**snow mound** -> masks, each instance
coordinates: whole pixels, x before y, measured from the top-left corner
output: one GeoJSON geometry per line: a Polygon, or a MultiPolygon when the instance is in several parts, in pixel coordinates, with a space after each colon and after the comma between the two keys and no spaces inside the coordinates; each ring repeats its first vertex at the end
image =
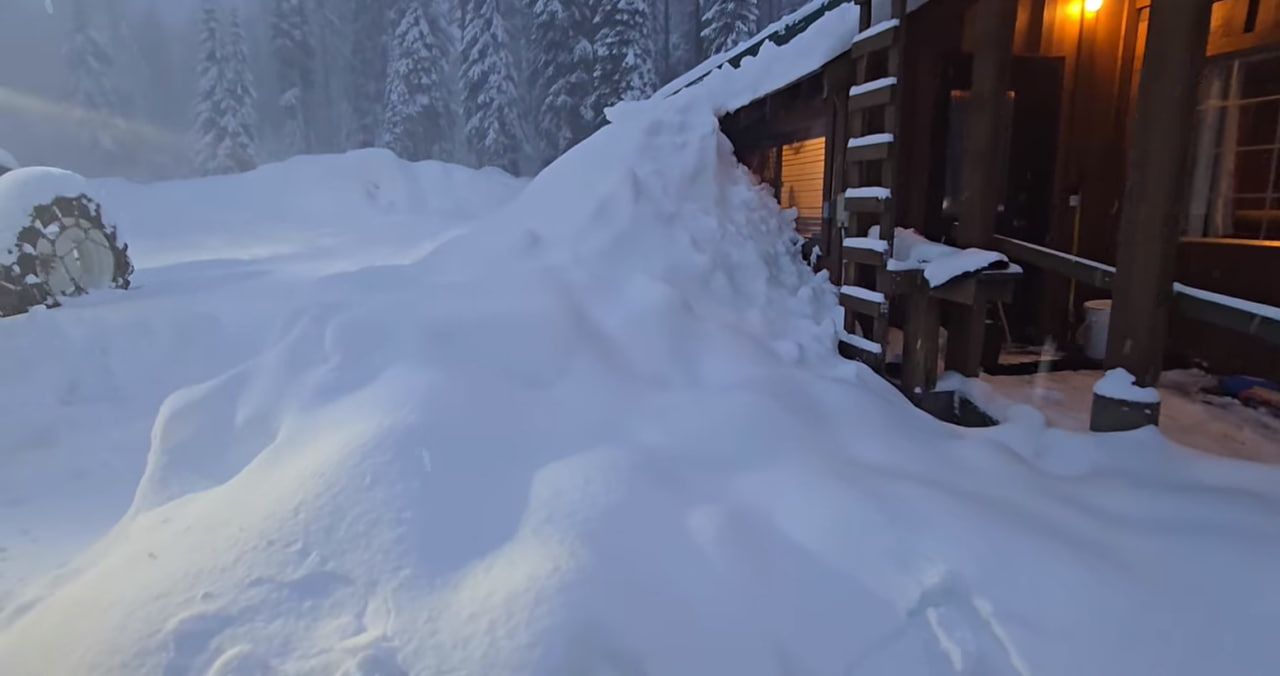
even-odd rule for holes
{"type": "MultiPolygon", "coordinates": [[[[90,393],[120,426],[151,424],[131,506],[118,524],[65,568],[26,588],[0,611],[0,673],[195,674],[895,674],[1259,673],[1280,662],[1272,628],[1280,613],[1280,590],[1270,583],[1280,550],[1280,474],[1186,455],[1150,430],[1100,439],[1045,430],[1042,418],[980,431],[958,431],[913,408],[875,374],[836,357],[835,291],[801,262],[790,218],[735,160],[711,109],[641,110],[581,143],[521,190],[502,176],[383,164],[377,155],[266,168],[255,175],[148,187],[113,185],[149,237],[154,279],[178,283],[207,264],[184,223],[167,233],[154,201],[217,205],[232,194],[289,204],[247,204],[248,224],[217,216],[229,234],[261,229],[302,242],[260,255],[271,264],[256,277],[129,296],[150,324],[137,328],[98,306],[18,324],[19,338],[92,327],[99,350],[120,350],[165,329],[156,312],[168,313],[184,333],[155,341],[153,359],[190,372],[145,388],[105,372],[90,393]],[[418,213],[414,194],[453,179],[469,193],[515,197],[480,220],[452,211],[446,184],[439,214],[418,213]],[[369,197],[337,165],[368,159],[389,185],[404,178],[406,200],[369,197]]],[[[241,274],[259,265],[247,250],[225,252],[241,274]]]]}
{"type": "Polygon", "coordinates": [[[33,207],[51,202],[58,197],[74,197],[84,194],[100,202],[99,193],[91,187],[88,180],[74,172],[48,167],[28,167],[14,170],[0,175],[0,264],[11,264],[17,254],[16,243],[19,232],[30,223],[33,207]]]}
{"type": "Polygon", "coordinates": [[[364,264],[370,256],[400,248],[404,261],[422,254],[409,248],[420,242],[425,219],[462,219],[511,200],[527,182],[490,167],[478,171],[434,161],[407,163],[386,149],[364,149],[341,154],[304,156],[264,166],[247,173],[142,186],[123,180],[94,181],[110,211],[107,216],[127,230],[132,255],[139,269],[197,262],[302,260],[324,249],[333,265],[350,269],[364,264]],[[235,217],[228,217],[228,209],[209,209],[210,204],[231,206],[235,217]]]}

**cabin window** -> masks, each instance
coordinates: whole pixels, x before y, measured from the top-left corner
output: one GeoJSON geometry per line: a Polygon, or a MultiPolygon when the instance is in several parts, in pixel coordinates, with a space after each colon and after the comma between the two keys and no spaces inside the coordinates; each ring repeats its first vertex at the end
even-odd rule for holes
{"type": "Polygon", "coordinates": [[[1280,240],[1280,51],[1217,61],[1208,68],[1202,83],[1198,134],[1192,180],[1188,228],[1191,236],[1270,240],[1280,240]]]}
{"type": "Polygon", "coordinates": [[[820,234],[822,226],[822,215],[825,159],[825,138],[818,137],[782,146],[780,151],[781,175],[777,198],[782,208],[797,208],[796,228],[801,237],[806,238],[820,234]]]}

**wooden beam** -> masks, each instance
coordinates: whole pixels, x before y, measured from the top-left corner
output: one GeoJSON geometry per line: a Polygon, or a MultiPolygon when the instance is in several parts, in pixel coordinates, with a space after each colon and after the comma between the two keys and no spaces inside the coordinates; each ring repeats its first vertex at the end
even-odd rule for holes
{"type": "Polygon", "coordinates": [[[1003,114],[1009,82],[1018,3],[1008,0],[978,0],[974,13],[974,48],[972,85],[966,115],[966,127],[962,165],[963,185],[960,221],[957,233],[957,244],[963,248],[972,247],[987,248],[991,246],[998,206],[1008,179],[999,171],[1003,164],[992,157],[992,150],[1004,147],[999,139],[1009,131],[1003,114]]]}
{"type": "Polygon", "coordinates": [[[1193,135],[1198,79],[1203,65],[1210,23],[1211,3],[1159,0],[1151,4],[1146,52],[1140,78],[1136,118],[1132,128],[1127,173],[1129,180],[1125,190],[1118,239],[1119,246],[1106,363],[1109,368],[1123,367],[1135,376],[1138,387],[1155,386],[1161,371],[1173,294],[1176,249],[1185,209],[1185,193],[1188,141],[1193,135]]]}
{"type": "Polygon", "coordinates": [[[859,9],[859,32],[867,30],[871,24],[872,15],[871,0],[854,0],[859,9]]]}
{"type": "Polygon", "coordinates": [[[1111,289],[1115,274],[1115,268],[1109,266],[1052,249],[1011,238],[997,235],[993,241],[993,248],[1007,256],[1012,260],[1028,264],[1101,289],[1111,289]]]}
{"type": "Polygon", "coordinates": [[[844,259],[851,263],[876,267],[883,267],[886,263],[886,254],[884,251],[858,247],[843,246],[843,251],[844,259]]]}
{"type": "Polygon", "coordinates": [[[901,388],[911,401],[917,401],[919,396],[933,389],[936,384],[939,347],[939,300],[927,292],[917,292],[905,296],[906,314],[903,331],[901,388]]]}
{"type": "Polygon", "coordinates": [[[847,163],[842,160],[844,147],[849,136],[849,113],[847,92],[853,78],[853,64],[847,60],[838,60],[829,67],[824,75],[825,79],[826,97],[832,107],[829,115],[833,116],[826,149],[824,216],[826,267],[831,282],[838,285],[843,282],[842,241],[847,235],[845,229],[847,222],[836,213],[839,202],[837,198],[844,193],[847,183],[847,163]]]}
{"type": "Polygon", "coordinates": [[[860,58],[892,46],[897,29],[896,24],[882,29],[855,40],[849,51],[849,55],[853,58],[860,58]]]}
{"type": "Polygon", "coordinates": [[[891,102],[896,82],[888,82],[876,81],[880,86],[873,89],[863,89],[855,88],[851,93],[847,105],[850,110],[857,113],[873,107],[885,105],[891,102]]]}
{"type": "Polygon", "coordinates": [[[888,309],[886,298],[879,292],[855,286],[846,286],[841,288],[839,296],[840,304],[847,310],[861,315],[875,317],[886,314],[888,309]]]}
{"type": "Polygon", "coordinates": [[[1280,320],[1245,310],[1230,304],[1217,302],[1200,292],[1179,291],[1175,284],[1175,307],[1183,315],[1190,318],[1256,337],[1271,345],[1280,346],[1280,320]]]}
{"type": "MultiPolygon", "coordinates": [[[[1244,309],[1238,299],[1226,297],[1221,302],[1206,292],[1173,283],[1174,306],[1182,315],[1196,320],[1256,337],[1269,344],[1280,346],[1280,321],[1267,313],[1262,314],[1244,309]]],[[[996,236],[995,248],[1013,260],[1102,289],[1111,289],[1116,275],[1114,267],[1011,238],[996,236]]]]}

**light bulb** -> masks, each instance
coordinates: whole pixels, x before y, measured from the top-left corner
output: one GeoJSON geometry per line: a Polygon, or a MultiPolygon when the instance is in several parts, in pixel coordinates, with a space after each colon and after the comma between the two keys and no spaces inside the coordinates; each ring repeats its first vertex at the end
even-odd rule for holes
{"type": "Polygon", "coordinates": [[[1083,7],[1086,12],[1093,13],[1099,11],[1103,4],[1103,0],[1084,0],[1083,7]]]}

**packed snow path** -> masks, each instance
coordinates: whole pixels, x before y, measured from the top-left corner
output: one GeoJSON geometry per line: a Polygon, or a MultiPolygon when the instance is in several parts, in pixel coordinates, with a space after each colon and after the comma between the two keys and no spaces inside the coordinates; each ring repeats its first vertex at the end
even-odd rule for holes
{"type": "Polygon", "coordinates": [[[787,216],[736,162],[711,113],[638,114],[581,144],[530,183],[435,164],[405,165],[378,151],[292,161],[240,176],[144,187],[109,181],[101,186],[140,263],[134,291],[98,294],[0,324],[11,358],[1,362],[0,424],[5,436],[0,500],[0,674],[472,674],[597,675],[948,674],[1014,675],[1272,673],[1280,663],[1273,629],[1280,620],[1280,472],[1204,456],[1171,445],[1152,430],[1097,438],[1050,430],[1029,410],[990,430],[953,429],[914,409],[869,371],[835,356],[835,292],[798,260],[787,216]]]}

